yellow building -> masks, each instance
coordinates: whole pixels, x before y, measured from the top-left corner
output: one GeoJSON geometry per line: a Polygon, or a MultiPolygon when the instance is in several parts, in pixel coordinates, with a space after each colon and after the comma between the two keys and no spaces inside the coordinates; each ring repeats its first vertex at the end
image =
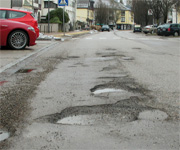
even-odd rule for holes
{"type": "Polygon", "coordinates": [[[180,12],[178,12],[177,15],[177,23],[179,23],[180,25],[180,12]]]}
{"type": "MultiPolygon", "coordinates": [[[[81,25],[83,24],[87,26],[91,26],[93,24],[94,18],[94,0],[78,0],[77,3],[76,18],[77,22],[81,23],[81,25]]],[[[79,24],[78,26],[80,26],[79,24]]]]}
{"type": "Polygon", "coordinates": [[[116,21],[117,29],[124,30],[131,29],[133,27],[134,23],[134,14],[131,10],[131,9],[124,6],[122,7],[125,7],[117,12],[119,14],[119,18],[117,22],[116,21]]]}

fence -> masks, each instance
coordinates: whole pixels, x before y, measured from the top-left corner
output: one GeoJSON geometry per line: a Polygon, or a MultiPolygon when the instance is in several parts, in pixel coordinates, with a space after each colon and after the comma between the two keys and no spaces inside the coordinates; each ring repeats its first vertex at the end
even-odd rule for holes
{"type": "MultiPolygon", "coordinates": [[[[62,30],[62,28],[61,24],[55,23],[50,23],[49,27],[50,25],[50,32],[58,32],[62,30]]],[[[40,32],[43,33],[48,33],[48,23],[38,23],[40,32]]]]}

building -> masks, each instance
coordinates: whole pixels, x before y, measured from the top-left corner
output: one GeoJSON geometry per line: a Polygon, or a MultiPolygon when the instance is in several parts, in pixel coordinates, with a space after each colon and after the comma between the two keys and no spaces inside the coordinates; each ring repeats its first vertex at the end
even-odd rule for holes
{"type": "Polygon", "coordinates": [[[132,29],[132,28],[134,24],[134,14],[131,10],[131,8],[129,8],[120,3],[119,2],[117,13],[119,14],[119,18],[116,23],[117,29],[121,30],[125,30],[132,29]]]}
{"type": "MultiPolygon", "coordinates": [[[[48,13],[48,0],[41,0],[41,9],[42,7],[41,12],[41,19],[40,17],[41,21],[46,20],[46,17],[48,13]]],[[[58,8],[58,4],[57,0],[49,0],[49,11],[54,10],[57,8],[58,8]]]]}
{"type": "Polygon", "coordinates": [[[90,26],[94,24],[94,0],[77,0],[77,8],[76,15],[76,19],[78,23],[78,26],[87,25],[85,26],[90,26]]]}

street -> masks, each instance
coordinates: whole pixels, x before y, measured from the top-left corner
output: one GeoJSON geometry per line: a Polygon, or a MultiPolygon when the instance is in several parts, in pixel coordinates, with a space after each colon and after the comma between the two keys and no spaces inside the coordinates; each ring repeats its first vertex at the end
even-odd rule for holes
{"type": "Polygon", "coordinates": [[[17,150],[47,150],[51,149],[72,150],[78,149],[106,150],[119,149],[136,150],[142,149],[151,150],[179,150],[179,129],[180,67],[180,38],[171,36],[167,37],[163,36],[146,35],[142,33],[134,33],[131,31],[119,31],[115,30],[110,32],[95,32],[77,37],[69,38],[64,41],[38,41],[36,47],[31,47],[22,51],[15,51],[3,49],[0,51],[0,132],[7,140],[0,142],[0,149],[17,150]]]}

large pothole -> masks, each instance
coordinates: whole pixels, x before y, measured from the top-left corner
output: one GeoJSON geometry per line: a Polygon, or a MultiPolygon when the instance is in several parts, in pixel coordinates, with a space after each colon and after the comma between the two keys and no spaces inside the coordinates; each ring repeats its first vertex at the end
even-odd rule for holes
{"type": "Polygon", "coordinates": [[[124,123],[133,121],[138,119],[139,113],[144,111],[147,110],[154,110],[154,108],[146,106],[144,104],[143,100],[142,100],[137,97],[132,97],[129,99],[121,100],[113,104],[108,104],[89,106],[82,106],[70,107],[63,110],[62,112],[42,117],[36,120],[39,121],[47,121],[51,123],[67,124],[72,125],[92,125],[97,124],[95,125],[101,124],[99,125],[115,122],[120,122],[124,123]]]}

